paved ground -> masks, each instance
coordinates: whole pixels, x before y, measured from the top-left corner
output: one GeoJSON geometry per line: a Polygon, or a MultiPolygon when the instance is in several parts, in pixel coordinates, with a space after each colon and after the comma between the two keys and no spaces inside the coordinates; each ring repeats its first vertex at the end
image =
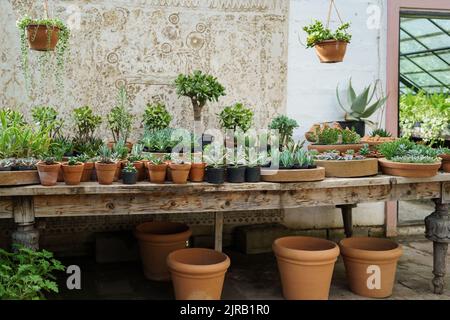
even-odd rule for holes
{"type": "MultiPolygon", "coordinates": [[[[56,299],[173,299],[171,283],[161,283],[148,281],[143,277],[139,263],[97,264],[92,260],[84,258],[63,261],[67,264],[77,264],[81,266],[82,272],[82,291],[62,289],[61,294],[52,298],[56,299]]],[[[272,254],[265,254],[248,256],[228,250],[232,262],[232,266],[227,275],[222,299],[282,299],[280,284],[275,259],[272,254]]],[[[432,268],[432,244],[422,238],[399,240],[404,246],[404,254],[398,266],[397,278],[393,296],[389,299],[450,299],[450,280],[447,276],[447,292],[443,295],[434,295],[431,290],[432,268]]],[[[335,268],[331,291],[329,299],[364,299],[348,291],[346,283],[344,265],[340,259],[335,268]]],[[[61,287],[63,289],[65,280],[61,279],[61,287]]],[[[450,274],[450,268],[446,271],[450,274]]]]}

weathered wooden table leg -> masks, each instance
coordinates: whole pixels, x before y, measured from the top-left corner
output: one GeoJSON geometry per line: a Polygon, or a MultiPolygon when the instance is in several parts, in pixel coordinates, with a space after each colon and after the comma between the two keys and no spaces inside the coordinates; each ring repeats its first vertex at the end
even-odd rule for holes
{"type": "Polygon", "coordinates": [[[222,252],[223,240],[223,212],[215,212],[215,250],[221,252],[222,252]]]}
{"type": "Polygon", "coordinates": [[[441,294],[444,292],[444,279],[446,272],[446,260],[448,247],[448,243],[450,243],[450,217],[448,204],[444,203],[442,199],[434,199],[436,207],[435,211],[429,216],[425,218],[426,235],[427,239],[433,241],[433,270],[434,278],[432,282],[434,287],[434,293],[441,294]]]}
{"type": "Polygon", "coordinates": [[[344,228],[344,230],[346,237],[352,237],[353,233],[352,211],[352,209],[358,206],[355,204],[347,204],[345,205],[337,205],[336,207],[341,209],[342,213],[344,228]]]}
{"type": "Polygon", "coordinates": [[[13,210],[14,220],[17,225],[17,230],[12,233],[12,244],[20,244],[26,247],[33,249],[39,249],[39,231],[34,228],[35,220],[34,210],[33,199],[32,197],[13,197],[13,210]]]}

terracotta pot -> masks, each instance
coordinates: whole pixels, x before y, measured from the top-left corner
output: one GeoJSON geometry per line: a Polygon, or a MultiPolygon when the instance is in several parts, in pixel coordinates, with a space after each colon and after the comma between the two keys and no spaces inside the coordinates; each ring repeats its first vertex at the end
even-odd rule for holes
{"type": "Polygon", "coordinates": [[[52,165],[47,165],[43,162],[39,162],[36,166],[39,174],[39,178],[42,186],[53,186],[57,184],[58,175],[61,167],[61,165],[59,162],[52,165]]]}
{"type": "Polygon", "coordinates": [[[44,25],[29,25],[27,28],[27,35],[30,49],[38,51],[53,51],[58,43],[60,29],[57,27],[48,27],[44,25]],[[48,38],[50,32],[50,42],[48,38]]]}
{"type": "Polygon", "coordinates": [[[120,160],[116,162],[116,169],[113,182],[117,182],[119,179],[120,181],[122,169],[126,161],[122,160],[120,160]]]}
{"type": "Polygon", "coordinates": [[[423,178],[428,177],[432,177],[438,174],[438,171],[441,166],[441,161],[437,162],[433,164],[409,163],[401,163],[390,161],[384,158],[380,158],[382,159],[378,159],[380,165],[383,173],[389,175],[406,177],[423,178]]]}
{"type": "Polygon", "coordinates": [[[230,265],[230,260],[228,256],[222,253],[209,249],[193,248],[191,249],[184,249],[173,252],[167,257],[167,262],[171,275],[174,288],[175,296],[177,300],[220,300],[221,296],[226,272],[230,265]]]}
{"type": "Polygon", "coordinates": [[[342,153],[344,153],[348,150],[354,150],[355,154],[359,152],[361,148],[363,148],[364,144],[348,144],[328,145],[322,145],[310,144],[312,145],[308,145],[308,150],[316,150],[320,153],[322,153],[333,150],[336,150],[342,153]]]}
{"type": "Polygon", "coordinates": [[[444,172],[450,173],[450,154],[444,154],[446,155],[442,155],[438,156],[442,159],[442,163],[441,168],[444,172]]]}
{"type": "Polygon", "coordinates": [[[191,163],[178,164],[172,163],[168,165],[171,170],[172,180],[174,184],[186,184],[188,179],[191,167],[191,163]]]}
{"type": "Polygon", "coordinates": [[[83,174],[84,164],[82,163],[75,165],[70,165],[64,162],[61,166],[63,171],[64,180],[67,186],[68,185],[76,185],[80,184],[82,175],[83,174]]]}
{"type": "Polygon", "coordinates": [[[133,166],[136,168],[137,172],[137,177],[138,181],[143,181],[145,178],[145,173],[146,169],[145,165],[143,161],[135,161],[137,162],[133,162],[133,166]]]}
{"type": "Polygon", "coordinates": [[[92,174],[95,166],[94,162],[86,162],[85,164],[84,162],[84,167],[81,179],[81,182],[90,182],[92,178],[92,174]]]}
{"type": "Polygon", "coordinates": [[[391,240],[375,238],[359,237],[344,239],[339,243],[346,270],[346,275],[351,291],[357,294],[365,297],[382,298],[388,297],[392,294],[395,278],[397,262],[402,254],[402,250],[401,246],[391,240]]]}
{"type": "Polygon", "coordinates": [[[161,184],[165,182],[167,169],[168,165],[165,163],[157,165],[150,163],[148,163],[148,170],[150,181],[150,182],[154,183],[158,183],[161,184]]]}
{"type": "Polygon", "coordinates": [[[191,168],[189,175],[189,180],[192,182],[203,182],[205,177],[205,169],[207,164],[205,163],[192,163],[191,168]]]}
{"type": "Polygon", "coordinates": [[[340,160],[317,160],[316,163],[319,166],[325,168],[326,177],[336,177],[345,178],[358,177],[373,176],[378,174],[378,159],[369,158],[368,159],[358,160],[350,160],[346,161],[340,160]]]}
{"type": "Polygon", "coordinates": [[[273,250],[276,256],[282,284],[284,297],[288,300],[324,300],[328,299],[330,286],[335,263],[339,254],[339,248],[336,243],[326,240],[317,238],[296,236],[286,237],[275,240],[273,244],[273,250]]]}
{"type": "Polygon", "coordinates": [[[148,168],[149,160],[142,160],[143,165],[144,169],[143,178],[144,176],[143,180],[149,180],[149,175],[148,168]]]}
{"type": "Polygon", "coordinates": [[[148,222],[138,225],[135,230],[135,235],[139,242],[139,246],[145,275],[147,279],[158,281],[166,281],[170,280],[170,274],[166,262],[167,256],[172,252],[181,249],[186,248],[188,240],[192,234],[190,228],[186,225],[181,223],[163,222],[158,222],[148,222]]]}
{"type": "Polygon", "coordinates": [[[321,167],[318,167],[314,169],[286,169],[275,170],[264,168],[261,171],[261,175],[262,181],[271,182],[301,182],[316,181],[320,181],[325,179],[325,169],[321,167]]]}
{"type": "MultiPolygon", "coordinates": [[[[107,147],[112,150],[114,147],[116,143],[114,141],[110,141],[107,143],[107,147]]],[[[134,144],[130,142],[126,142],[125,146],[126,146],[129,152],[131,152],[133,145],[134,144]]]]}
{"type": "Polygon", "coordinates": [[[111,163],[109,164],[97,162],[95,164],[95,169],[97,177],[99,184],[105,185],[109,185],[113,183],[115,174],[117,170],[117,163],[111,163]]]}
{"type": "Polygon", "coordinates": [[[316,52],[319,58],[321,63],[335,63],[342,62],[346,53],[347,46],[347,42],[343,41],[331,40],[327,40],[322,42],[315,45],[316,52]]]}
{"type": "Polygon", "coordinates": [[[58,172],[57,182],[64,182],[64,177],[62,167],[61,165],[58,172]]]}

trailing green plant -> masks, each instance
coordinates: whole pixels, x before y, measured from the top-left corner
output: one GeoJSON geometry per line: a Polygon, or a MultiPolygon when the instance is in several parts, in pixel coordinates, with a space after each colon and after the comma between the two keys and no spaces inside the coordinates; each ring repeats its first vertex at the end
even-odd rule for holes
{"type": "Polygon", "coordinates": [[[235,105],[226,107],[221,111],[219,115],[220,125],[225,129],[231,129],[235,131],[239,128],[244,132],[249,130],[253,122],[253,118],[254,114],[252,110],[246,107],[241,103],[236,103],[235,105]]]}
{"type": "Polygon", "coordinates": [[[128,162],[124,167],[122,171],[128,173],[136,173],[137,171],[137,170],[133,164],[132,162],[128,162]]]}
{"type": "Polygon", "coordinates": [[[223,167],[225,163],[226,153],[222,144],[217,142],[213,142],[212,144],[206,146],[204,150],[203,157],[205,161],[209,167],[218,168],[223,167]]]}
{"type": "Polygon", "coordinates": [[[117,98],[117,105],[112,109],[107,118],[109,127],[113,137],[115,143],[122,139],[127,142],[131,131],[133,120],[133,115],[130,113],[129,108],[128,96],[126,91],[125,86],[121,86],[117,98]]]}
{"type": "Polygon", "coordinates": [[[169,127],[171,120],[172,122],[172,117],[167,110],[165,105],[160,102],[154,103],[148,103],[143,116],[143,123],[145,130],[152,131],[156,131],[164,129],[169,127]]]}
{"type": "MultiPolygon", "coordinates": [[[[21,61],[25,79],[28,87],[30,85],[31,79],[29,57],[29,47],[27,33],[27,27],[31,25],[37,25],[46,27],[47,31],[48,43],[49,44],[53,33],[57,29],[59,29],[58,36],[58,42],[55,49],[56,59],[55,77],[60,89],[64,87],[64,82],[62,76],[64,70],[66,55],[69,49],[69,44],[70,30],[61,19],[33,19],[28,16],[25,16],[16,23],[19,30],[21,54],[21,61]]],[[[41,70],[52,70],[47,66],[42,66],[41,70]]],[[[32,39],[36,38],[37,28],[36,29],[35,34],[31,34],[32,39]]],[[[52,53],[48,52],[41,53],[47,57],[52,53]]],[[[44,63],[50,60],[46,58],[40,59],[44,63]]]]}
{"type": "Polygon", "coordinates": [[[377,137],[375,136],[382,137],[392,137],[392,134],[384,129],[379,128],[372,131],[370,135],[372,137],[377,137]]]}
{"type": "Polygon", "coordinates": [[[38,251],[23,247],[24,246],[14,245],[16,252],[10,252],[0,249],[0,300],[38,300],[45,299],[44,292],[53,292],[58,293],[58,288],[54,274],[57,271],[64,271],[65,267],[59,261],[54,258],[52,253],[45,250],[38,251]]]}
{"type": "Polygon", "coordinates": [[[336,94],[339,106],[344,110],[345,114],[345,120],[350,121],[363,121],[369,123],[374,123],[367,119],[370,117],[386,103],[387,97],[381,97],[374,100],[374,98],[377,88],[379,82],[378,81],[373,84],[373,89],[371,84],[367,87],[359,94],[356,93],[352,85],[351,78],[349,84],[346,95],[347,97],[347,103],[348,104],[344,105],[339,93],[339,85],[336,89],[336,94]]]}
{"type": "Polygon", "coordinates": [[[352,36],[348,31],[349,27],[350,27],[350,23],[344,23],[338,27],[334,32],[329,28],[324,26],[322,22],[315,19],[311,24],[303,27],[303,30],[308,34],[307,41],[307,48],[312,48],[317,44],[329,40],[333,40],[342,41],[350,43],[352,36]]]}
{"type": "Polygon", "coordinates": [[[221,96],[225,96],[225,89],[214,76],[202,73],[204,72],[197,70],[188,75],[180,74],[175,81],[176,91],[179,96],[185,96],[191,99],[194,111],[194,121],[201,121],[201,111],[208,101],[217,101],[221,96]]]}
{"type": "Polygon", "coordinates": [[[442,147],[437,149],[437,154],[440,155],[450,155],[450,148],[446,148],[442,147]]]}
{"type": "Polygon", "coordinates": [[[289,143],[292,142],[292,138],[294,129],[298,128],[299,126],[296,120],[290,118],[284,115],[280,115],[273,119],[270,125],[269,124],[269,129],[276,130],[278,130],[279,134],[279,136],[280,150],[289,143]]]}
{"type": "Polygon", "coordinates": [[[63,119],[58,119],[58,113],[54,107],[48,106],[40,106],[32,108],[32,117],[34,122],[40,130],[44,130],[48,132],[50,137],[53,139],[60,135],[60,131],[64,123],[63,119]]]}
{"type": "Polygon", "coordinates": [[[99,148],[98,153],[98,159],[100,163],[107,164],[111,164],[116,162],[113,159],[112,150],[106,145],[104,144],[99,148]]]}

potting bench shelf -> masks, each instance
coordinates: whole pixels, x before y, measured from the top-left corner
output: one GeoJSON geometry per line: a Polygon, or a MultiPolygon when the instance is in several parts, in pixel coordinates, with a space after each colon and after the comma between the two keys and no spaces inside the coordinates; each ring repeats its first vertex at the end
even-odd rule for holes
{"type": "Polygon", "coordinates": [[[37,185],[21,187],[0,187],[0,218],[13,218],[18,228],[12,235],[13,241],[35,248],[39,246],[39,231],[34,228],[35,218],[49,217],[119,215],[203,212],[215,212],[215,246],[218,251],[222,249],[223,212],[292,208],[334,205],[342,209],[345,231],[347,236],[352,236],[352,210],[358,203],[401,200],[432,199],[436,202],[436,211],[426,218],[426,237],[434,242],[434,280],[435,292],[441,293],[444,287],[443,280],[445,273],[445,259],[450,238],[450,219],[448,209],[450,201],[450,173],[441,173],[431,178],[406,178],[382,175],[363,178],[328,178],[319,182],[285,183],[252,183],[215,185],[204,183],[190,183],[185,185],[140,183],[131,186],[118,183],[111,185],[100,185],[96,182],[84,183],[78,186],[68,186],[61,184],[49,188],[37,185]]]}

